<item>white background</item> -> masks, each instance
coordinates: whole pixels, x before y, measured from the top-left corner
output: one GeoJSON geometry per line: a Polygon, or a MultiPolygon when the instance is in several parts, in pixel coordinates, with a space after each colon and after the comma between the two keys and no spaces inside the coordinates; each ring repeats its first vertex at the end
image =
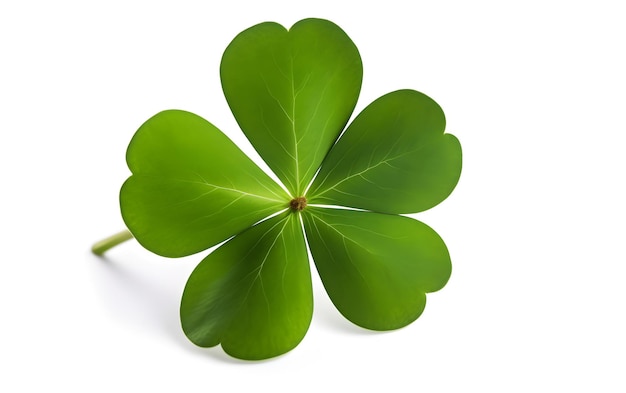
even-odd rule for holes
{"type": "Polygon", "coordinates": [[[0,392],[244,391],[277,392],[309,391],[536,392],[626,392],[626,272],[624,187],[626,114],[626,16],[620,1],[407,1],[349,2],[231,1],[218,2],[135,2],[3,1],[0,6],[0,316],[0,392]],[[401,88],[413,88],[432,96],[446,111],[449,132],[459,137],[465,153],[462,179],[452,196],[433,210],[414,216],[434,227],[448,244],[453,260],[453,276],[444,290],[430,295],[424,315],[409,327],[390,333],[373,333],[354,327],[335,311],[316,280],[316,309],[309,332],[302,343],[287,355],[264,362],[242,362],[226,356],[220,348],[199,349],[185,339],[178,322],[178,304],[186,279],[203,254],[179,260],[156,257],[130,241],[99,260],[88,252],[92,243],[123,228],[117,198],[119,187],[129,174],[124,161],[125,148],[137,127],[156,112],[172,107],[192,111],[212,121],[252,155],[221,94],[218,69],[223,50],[238,32],[268,19],[288,26],[305,17],[325,17],[340,25],[359,47],[364,65],[364,81],[357,112],[379,95],[401,88]]]}

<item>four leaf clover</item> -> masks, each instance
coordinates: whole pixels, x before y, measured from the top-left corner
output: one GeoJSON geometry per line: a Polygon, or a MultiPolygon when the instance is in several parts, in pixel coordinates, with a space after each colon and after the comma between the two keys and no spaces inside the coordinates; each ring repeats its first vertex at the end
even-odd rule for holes
{"type": "Polygon", "coordinates": [[[165,110],[146,121],[135,134],[126,153],[131,175],[120,190],[122,217],[134,237],[148,250],[167,257],[188,256],[228,240],[198,264],[185,286],[180,311],[183,330],[191,341],[204,348],[220,344],[229,355],[244,359],[263,359],[283,354],[298,345],[309,327],[314,306],[307,244],[326,291],[337,308],[351,322],[374,331],[396,329],[413,322],[425,309],[426,293],[440,290],[451,276],[450,256],[442,239],[429,226],[400,214],[421,212],[438,204],[451,193],[461,173],[461,147],[455,136],[444,134],[445,117],[437,102],[414,90],[400,90],[382,96],[366,107],[342,133],[356,105],[362,79],[362,63],[356,46],[340,28],[327,20],[305,19],[288,30],[275,23],[261,23],[242,32],[232,41],[223,55],[220,72],[224,94],[241,129],[284,186],[277,184],[211,123],[194,114],[178,110],[165,110]]]}

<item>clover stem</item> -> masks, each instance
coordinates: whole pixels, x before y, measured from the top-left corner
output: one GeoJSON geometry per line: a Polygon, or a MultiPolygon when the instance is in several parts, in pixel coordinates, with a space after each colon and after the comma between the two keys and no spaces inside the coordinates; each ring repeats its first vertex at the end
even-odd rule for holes
{"type": "Polygon", "coordinates": [[[107,250],[135,237],[133,236],[129,230],[125,230],[104,239],[96,243],[92,247],[92,252],[97,255],[103,255],[107,250]]]}

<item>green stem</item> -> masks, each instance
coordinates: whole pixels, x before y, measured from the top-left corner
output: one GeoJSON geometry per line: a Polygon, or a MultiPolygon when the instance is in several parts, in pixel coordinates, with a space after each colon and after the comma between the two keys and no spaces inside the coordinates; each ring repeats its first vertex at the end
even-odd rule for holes
{"type": "Polygon", "coordinates": [[[104,239],[96,243],[92,247],[92,252],[97,255],[103,255],[107,250],[133,238],[133,235],[127,229],[104,239]]]}

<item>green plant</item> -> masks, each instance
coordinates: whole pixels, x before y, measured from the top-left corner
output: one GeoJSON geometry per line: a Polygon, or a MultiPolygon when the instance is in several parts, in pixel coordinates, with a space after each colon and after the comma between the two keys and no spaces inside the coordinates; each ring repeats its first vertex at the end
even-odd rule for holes
{"type": "Polygon", "coordinates": [[[232,356],[244,359],[264,359],[291,351],[303,338],[311,321],[313,302],[307,244],[327,292],[338,310],[353,323],[372,330],[398,329],[414,321],[424,310],[426,293],[440,290],[450,277],[451,265],[447,247],[435,231],[419,221],[399,215],[427,210],[444,200],[457,184],[461,170],[461,147],[454,135],[444,134],[445,117],[437,102],[414,90],[401,90],[384,95],[365,108],[340,136],[356,104],[362,80],[362,63],[356,47],[340,28],[327,20],[307,19],[296,23],[289,31],[275,23],[261,23],[240,33],[225,50],[220,69],[223,89],[229,105],[243,132],[285,187],[273,181],[212,124],[191,113],[174,109],[162,112],[147,120],[132,138],[126,155],[131,174],[120,190],[121,213],[129,230],[93,246],[97,254],[134,236],[144,248],[165,257],[179,257],[193,254],[230,239],[200,262],[186,284],[180,310],[183,331],[192,342],[205,348],[220,344],[232,356]]]}

